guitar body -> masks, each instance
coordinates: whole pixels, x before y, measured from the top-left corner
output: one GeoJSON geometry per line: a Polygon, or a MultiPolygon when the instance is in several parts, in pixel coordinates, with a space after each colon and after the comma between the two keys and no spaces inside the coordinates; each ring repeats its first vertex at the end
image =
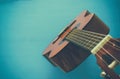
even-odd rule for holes
{"type": "Polygon", "coordinates": [[[49,61],[55,66],[56,66],[60,67],[63,71],[67,72],[70,71],[75,68],[85,60],[91,53],[85,49],[82,48],[72,43],[65,40],[64,40],[68,33],[72,31],[75,28],[82,30],[82,29],[91,31],[96,32],[103,34],[108,34],[109,32],[109,28],[94,14],[89,13],[88,11],[85,11],[81,13],[80,16],[76,17],[76,19],[69,25],[68,26],[63,32],[59,35],[58,36],[46,49],[43,54],[48,61],[49,61]]]}
{"type": "Polygon", "coordinates": [[[115,39],[110,39],[110,41],[109,41],[99,50],[95,56],[96,56],[98,65],[102,68],[101,69],[105,71],[105,73],[108,73],[104,76],[109,77],[108,79],[120,79],[119,73],[118,75],[114,70],[114,68],[116,65],[120,63],[120,41],[115,39]],[[117,64],[113,64],[115,61],[117,64]],[[111,68],[110,66],[111,63],[111,68]]]}

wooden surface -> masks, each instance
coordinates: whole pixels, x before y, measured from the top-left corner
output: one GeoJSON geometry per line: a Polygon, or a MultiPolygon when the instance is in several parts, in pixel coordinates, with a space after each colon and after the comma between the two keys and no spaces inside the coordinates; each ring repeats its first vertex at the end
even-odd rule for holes
{"type": "Polygon", "coordinates": [[[109,28],[94,14],[89,13],[88,11],[85,11],[83,12],[77,17],[75,19],[58,37],[47,47],[43,54],[48,61],[50,61],[53,65],[58,66],[64,71],[66,72],[70,71],[75,68],[87,58],[91,53],[88,51],[80,47],[79,47],[72,43],[68,41],[64,40],[64,39],[69,32],[75,28],[82,30],[82,29],[96,32],[104,34],[108,34],[109,32],[109,28]]]}

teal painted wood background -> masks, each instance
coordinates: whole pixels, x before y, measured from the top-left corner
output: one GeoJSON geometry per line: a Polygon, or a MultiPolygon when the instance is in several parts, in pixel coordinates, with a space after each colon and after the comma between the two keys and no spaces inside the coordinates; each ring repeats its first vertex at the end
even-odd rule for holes
{"type": "MultiPolygon", "coordinates": [[[[43,50],[47,47],[50,42],[56,37],[58,33],[78,15],[84,10],[88,10],[93,13],[95,13],[99,17],[109,26],[111,35],[116,38],[120,37],[120,0],[12,0],[2,0],[0,4],[0,79],[103,79],[99,76],[101,71],[99,67],[97,66],[95,57],[91,55],[85,62],[80,65],[74,70],[68,73],[65,73],[58,68],[55,67],[50,64],[42,55],[43,50]]],[[[117,71],[120,71],[118,67],[117,71]]]]}

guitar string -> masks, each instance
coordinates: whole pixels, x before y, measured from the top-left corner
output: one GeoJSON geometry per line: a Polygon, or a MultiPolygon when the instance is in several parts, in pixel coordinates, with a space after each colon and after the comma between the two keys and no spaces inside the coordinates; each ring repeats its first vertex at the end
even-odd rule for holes
{"type": "MultiPolygon", "coordinates": [[[[82,44],[89,47],[90,49],[90,47],[93,48],[96,44],[97,46],[98,42],[92,41],[90,43],[88,39],[81,38],[76,36],[71,36],[73,37],[68,37],[68,39],[72,40],[70,39],[74,40],[79,43],[80,46],[82,44]],[[90,44],[91,46],[89,46],[90,44]],[[83,41],[84,41],[84,42],[83,43],[83,41]],[[86,42],[87,42],[87,43],[86,44],[86,42]],[[92,45],[93,45],[94,46],[92,46],[92,45]]],[[[111,41],[107,41],[114,46],[113,44],[115,44],[111,42],[111,41]]],[[[116,46],[119,48],[120,48],[120,47],[116,46]]]]}
{"type": "MultiPolygon", "coordinates": [[[[99,43],[99,41],[101,41],[103,38],[104,37],[107,35],[97,33],[84,30],[81,30],[75,29],[69,34],[77,37],[78,38],[79,37],[81,41],[82,40],[83,40],[82,43],[84,41],[89,42],[85,44],[87,44],[86,47],[88,44],[88,47],[90,43],[91,45],[91,42],[94,42],[92,44],[95,45],[95,43],[99,43]],[[96,40],[96,39],[100,37],[96,36],[93,35],[92,34],[100,35],[104,36],[99,40],[96,40]],[[87,33],[88,36],[86,37],[87,36],[79,33],[77,33],[81,31],[85,31],[84,32],[80,32],[82,33],[86,34],[86,33],[85,32],[89,33],[88,35],[87,33]],[[73,34],[76,30],[77,31],[75,35],[73,34]],[[85,37],[84,38],[81,39],[81,37],[85,37]],[[78,35],[80,36],[76,36],[77,35],[78,35]],[[87,37],[87,41],[86,39],[87,37]],[[90,41],[91,39],[92,41],[90,41]],[[91,34],[90,33],[93,33],[91,34]],[[91,36],[92,36],[92,37],[91,38],[91,36]],[[98,42],[95,42],[96,41],[98,42]]],[[[115,44],[110,41],[107,42],[111,43],[113,45],[115,44]]],[[[116,47],[120,48],[119,46],[116,47]]],[[[94,47],[92,45],[90,46],[94,47]]]]}
{"type": "MultiPolygon", "coordinates": [[[[103,60],[103,62],[107,65],[107,63],[101,58],[103,57],[99,56],[99,54],[95,54],[97,55],[103,60]]],[[[109,53],[108,52],[108,51],[104,48],[102,46],[101,50],[102,49],[105,51],[107,51],[106,53],[111,54],[109,53]]],[[[107,42],[111,43],[113,45],[115,44],[110,41],[107,42]]],[[[76,39],[78,42],[78,43],[80,42],[76,39]]],[[[94,37],[93,39],[95,39],[94,37]]],[[[76,33],[76,35],[77,35],[77,34],[76,33]]],[[[78,35],[79,37],[79,34],[78,35]]],[[[89,35],[90,35],[90,34],[89,33],[89,35]]],[[[74,36],[74,35],[73,34],[73,36],[74,36]]],[[[80,36],[81,36],[81,35],[80,34],[80,36]]],[[[85,38],[84,39],[85,41],[85,38]]],[[[74,39],[74,41],[75,41],[75,40],[74,39]]],[[[88,40],[87,39],[87,41],[88,41],[88,40]]],[[[100,41],[100,40],[99,39],[99,41],[100,41]]]]}
{"type": "Polygon", "coordinates": [[[81,32],[85,33],[92,34],[100,36],[104,36],[103,37],[107,35],[99,33],[86,30],[84,30],[74,29],[73,31],[77,32],[81,32]]]}
{"type": "MultiPolygon", "coordinates": [[[[95,47],[91,48],[89,47],[91,46],[87,46],[83,44],[81,44],[79,40],[78,41],[78,37],[77,39],[75,38],[69,38],[73,40],[70,40],[77,44],[88,49],[89,50],[91,50],[95,47]]],[[[109,43],[113,43],[111,42],[109,41],[109,43]]],[[[118,50],[120,50],[119,48],[118,50]]],[[[102,48],[103,48],[103,47],[102,46],[102,48]]],[[[104,48],[104,50],[105,50],[105,49],[104,48]]],[[[111,56],[112,56],[112,55],[111,54],[111,56]]]]}
{"type": "MultiPolygon", "coordinates": [[[[67,38],[72,39],[72,41],[80,45],[81,45],[81,43],[83,47],[88,48],[90,50],[92,49],[88,47],[90,47],[91,46],[86,47],[88,46],[83,43],[84,44],[82,44],[81,41],[78,41],[82,39],[78,39],[80,38],[73,36],[75,37],[69,37],[67,38]]],[[[110,44],[115,44],[113,43],[109,41],[110,44]]],[[[89,40],[84,40],[86,42],[89,40]]],[[[94,45],[94,46],[98,43],[92,45],[94,45]]],[[[120,50],[120,49],[119,48],[119,50],[120,50]]]]}
{"type": "Polygon", "coordinates": [[[91,36],[86,36],[86,35],[83,35],[78,33],[78,34],[73,34],[72,32],[70,35],[68,35],[69,37],[76,37],[76,38],[86,39],[90,41],[91,40],[91,41],[95,41],[98,42],[103,39],[103,38],[102,39],[98,39],[94,37],[91,37],[91,36]],[[94,38],[93,40],[92,38],[94,38]],[[96,40],[95,40],[96,39],[96,40]]]}
{"type": "MultiPolygon", "coordinates": [[[[78,45],[79,43],[78,39],[80,38],[75,39],[75,37],[72,38],[74,43],[75,41],[78,45]]],[[[105,60],[104,62],[106,63],[105,60]]],[[[68,36],[68,38],[69,38],[69,37],[68,36]]],[[[70,37],[70,39],[71,39],[71,38],[70,37]]],[[[83,39],[84,39],[84,38],[83,37],[83,39]]],[[[99,55],[99,57],[100,57],[100,56],[99,55]]]]}
{"type": "Polygon", "coordinates": [[[73,38],[68,38],[68,40],[71,40],[77,43],[82,46],[87,48],[91,50],[92,48],[93,50],[93,46],[94,47],[99,43],[93,42],[91,44],[89,43],[88,45],[84,45],[87,43],[81,43],[82,41],[77,40],[79,39],[73,38]]]}
{"type": "MultiPolygon", "coordinates": [[[[113,42],[109,41],[109,43],[113,45],[114,46],[115,46],[120,49],[120,46],[114,44],[113,42]]],[[[118,41],[116,39],[113,40],[118,41]]]]}
{"type": "MultiPolygon", "coordinates": [[[[96,32],[87,31],[87,30],[79,30],[79,29],[74,29],[73,32],[71,32],[71,34],[75,34],[81,37],[85,37],[86,38],[86,35],[87,37],[90,37],[94,39],[95,38],[95,39],[99,39],[100,38],[100,40],[98,40],[98,41],[102,40],[106,35],[103,34],[97,33],[96,32]],[[80,33],[82,34],[80,35],[80,33]],[[93,37],[95,37],[93,38],[93,37]],[[91,34],[92,33],[92,34],[91,34]],[[94,34],[94,35],[93,35],[94,34]],[[99,35],[99,36],[98,35],[99,35]],[[101,37],[100,37],[101,36],[101,37]]],[[[114,45],[114,43],[111,42],[111,41],[107,41],[110,42],[111,44],[114,45]]],[[[117,46],[118,48],[120,48],[120,46],[117,46]]],[[[97,40],[94,40],[97,41],[97,40]]],[[[88,39],[89,39],[89,38],[88,39]]],[[[115,39],[114,39],[115,40],[115,39]]]]}
{"type": "Polygon", "coordinates": [[[82,30],[74,29],[71,33],[75,34],[73,33],[78,34],[82,33],[80,34],[90,35],[100,38],[100,36],[103,37],[107,36],[99,33],[93,32],[92,32],[84,30],[82,30]]]}
{"type": "MultiPolygon", "coordinates": [[[[104,63],[106,63],[104,64],[108,66],[105,60],[97,53],[96,56],[100,58],[103,62],[104,63]]],[[[108,74],[113,77],[115,76],[108,74]]],[[[115,74],[117,75],[116,72],[115,74]]],[[[117,77],[119,77],[118,75],[117,77]]],[[[100,52],[101,52],[101,51],[100,50],[100,52]]],[[[106,72],[106,71],[105,70],[105,72],[106,72]]]]}
{"type": "MultiPolygon", "coordinates": [[[[113,46],[115,46],[120,49],[120,46],[116,45],[110,41],[107,42],[111,43],[113,46]]],[[[100,40],[94,40],[94,41],[98,41],[98,42],[101,41],[103,39],[103,37],[100,40]]],[[[92,36],[91,39],[93,38],[93,39],[96,39],[95,37],[97,37],[96,35],[95,37],[91,35],[92,36]],[[94,37],[94,38],[93,37],[94,37]]],[[[86,38],[86,35],[84,35],[82,34],[82,36],[86,38]]],[[[81,36],[81,35],[77,34],[76,35],[81,36]]],[[[90,39],[88,38],[90,36],[88,35],[88,37],[87,38],[90,39]]],[[[88,42],[90,42],[88,41],[88,42]]]]}
{"type": "Polygon", "coordinates": [[[69,40],[69,41],[76,41],[77,43],[79,43],[80,46],[81,44],[85,46],[88,46],[89,49],[91,44],[91,47],[94,47],[97,44],[97,42],[95,42],[95,41],[93,42],[93,41],[92,42],[89,42],[91,40],[85,39],[85,38],[81,38],[82,37],[68,36],[66,37],[67,40],[69,40]],[[95,43],[94,42],[95,42],[95,43]]]}
{"type": "MultiPolygon", "coordinates": [[[[103,47],[100,49],[104,49],[102,50],[108,54],[113,58],[116,60],[117,60],[117,61],[120,65],[120,61],[118,60],[114,57],[113,56],[112,54],[111,56],[111,52],[110,54],[108,50],[107,50],[103,47]]],[[[104,62],[104,59],[100,56],[99,56],[98,52],[96,55],[98,55],[103,61],[107,66],[108,66],[106,62],[105,60],[104,62]]],[[[117,75],[120,75],[118,74],[114,73],[117,75]]],[[[102,51],[98,51],[101,52],[102,52],[102,51]]],[[[120,79],[120,76],[118,76],[119,77],[120,79]]]]}
{"type": "MultiPolygon", "coordinates": [[[[88,37],[90,37],[90,38],[95,38],[95,39],[98,39],[98,41],[102,40],[107,35],[99,34],[100,33],[90,32],[90,31],[77,30],[77,29],[73,30],[70,34],[73,34],[74,35],[74,34],[84,38],[83,37],[89,39],[88,37]],[[98,35],[100,35],[98,36],[98,35]],[[99,40],[99,39],[101,39],[99,40]],[[77,32],[76,32],[77,31],[77,32]],[[86,32],[87,32],[87,33],[86,32]],[[91,33],[92,33],[92,34],[91,33]],[[101,35],[102,35],[102,36],[101,35]],[[101,37],[100,36],[101,36],[101,37]]],[[[96,41],[97,41],[97,40],[96,41]]]]}
{"type": "Polygon", "coordinates": [[[80,32],[82,33],[76,32],[71,32],[71,34],[80,36],[85,37],[93,37],[99,40],[99,39],[103,39],[104,38],[96,35],[84,33],[80,32]]]}
{"type": "MultiPolygon", "coordinates": [[[[108,52],[105,48],[102,48],[104,51],[116,60],[120,63],[120,61],[115,58],[110,52],[109,54],[109,50],[108,52]]],[[[120,50],[120,49],[119,48],[119,50],[120,50]]]]}
{"type": "Polygon", "coordinates": [[[97,33],[93,33],[92,31],[92,33],[87,31],[79,30],[74,30],[71,32],[75,34],[79,33],[89,35],[100,38],[107,36],[105,34],[104,36],[102,35],[97,33]]]}
{"type": "Polygon", "coordinates": [[[72,36],[77,36],[77,37],[84,38],[84,39],[87,39],[91,41],[94,41],[94,39],[97,39],[95,41],[98,41],[98,42],[103,39],[103,37],[99,37],[95,35],[92,35],[92,34],[86,34],[87,33],[83,34],[83,33],[78,33],[78,32],[77,33],[74,33],[74,32],[70,34],[72,36]],[[93,38],[95,38],[93,39],[93,38]],[[92,39],[91,39],[92,38],[92,39]]]}
{"type": "MultiPolygon", "coordinates": [[[[69,35],[67,36],[69,39],[71,37],[74,37],[70,39],[78,38],[78,39],[76,39],[76,42],[78,40],[86,44],[88,44],[88,47],[89,47],[89,44],[91,47],[95,47],[91,45],[92,44],[94,45],[94,44],[96,45],[98,42],[100,42],[103,38],[100,39],[100,40],[96,40],[97,38],[100,38],[98,36],[94,36],[92,34],[90,35],[86,33],[84,33],[84,35],[83,34],[77,33],[82,30],[77,30],[76,29],[72,31],[69,35]],[[76,32],[77,34],[73,34],[75,31],[78,31],[78,32],[76,32]],[[87,34],[88,36],[86,37],[87,34]],[[77,35],[79,35],[78,37],[77,35]],[[91,37],[91,35],[93,36],[91,37]],[[84,42],[87,42],[87,43],[84,42]],[[94,39],[94,38],[96,38],[94,39]],[[96,42],[96,41],[98,41],[96,42]],[[82,40],[82,41],[81,40],[82,40]],[[92,40],[92,41],[91,41],[92,40]],[[94,41],[94,42],[93,41],[94,41]],[[92,43],[91,43],[92,42],[92,43]]],[[[97,33],[91,32],[92,33],[96,34],[97,33]]],[[[99,34],[99,35],[103,35],[103,34],[99,34]]],[[[86,32],[85,30],[84,32],[86,32]]],[[[98,34],[97,34],[98,35],[98,34]]],[[[104,35],[105,36],[105,35],[104,35]]],[[[82,43],[81,44],[82,44],[82,43]]]]}
{"type": "MultiPolygon", "coordinates": [[[[103,58],[102,58],[98,53],[94,55],[96,55],[102,60],[104,61],[103,62],[107,65],[107,62],[104,60],[103,60],[103,58]]],[[[101,51],[98,52],[103,53],[101,51]]]]}
{"type": "Polygon", "coordinates": [[[67,38],[67,40],[68,40],[79,45],[88,49],[91,50],[91,49],[87,47],[82,43],[79,43],[81,42],[76,39],[72,38],[67,38]]]}
{"type": "Polygon", "coordinates": [[[100,37],[90,34],[88,34],[84,33],[86,34],[78,33],[79,32],[75,33],[73,32],[69,35],[71,36],[75,36],[81,38],[88,39],[90,43],[91,42],[93,41],[100,42],[103,38],[104,37],[100,37]],[[95,39],[97,40],[94,40],[95,39]]]}

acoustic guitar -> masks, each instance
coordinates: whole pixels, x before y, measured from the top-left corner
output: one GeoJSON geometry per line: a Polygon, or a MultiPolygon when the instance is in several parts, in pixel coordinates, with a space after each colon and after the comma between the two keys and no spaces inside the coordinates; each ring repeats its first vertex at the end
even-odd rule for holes
{"type": "Polygon", "coordinates": [[[56,66],[60,67],[63,71],[68,72],[74,69],[85,60],[88,56],[92,54],[96,57],[98,65],[100,66],[103,71],[101,74],[103,76],[107,79],[120,79],[119,75],[115,73],[113,69],[116,65],[120,63],[120,42],[117,40],[112,38],[109,34],[109,29],[106,24],[99,19],[96,15],[87,11],[83,11],[80,15],[73,20],[58,36],[45,50],[43,53],[43,56],[55,66],[56,66]]]}

